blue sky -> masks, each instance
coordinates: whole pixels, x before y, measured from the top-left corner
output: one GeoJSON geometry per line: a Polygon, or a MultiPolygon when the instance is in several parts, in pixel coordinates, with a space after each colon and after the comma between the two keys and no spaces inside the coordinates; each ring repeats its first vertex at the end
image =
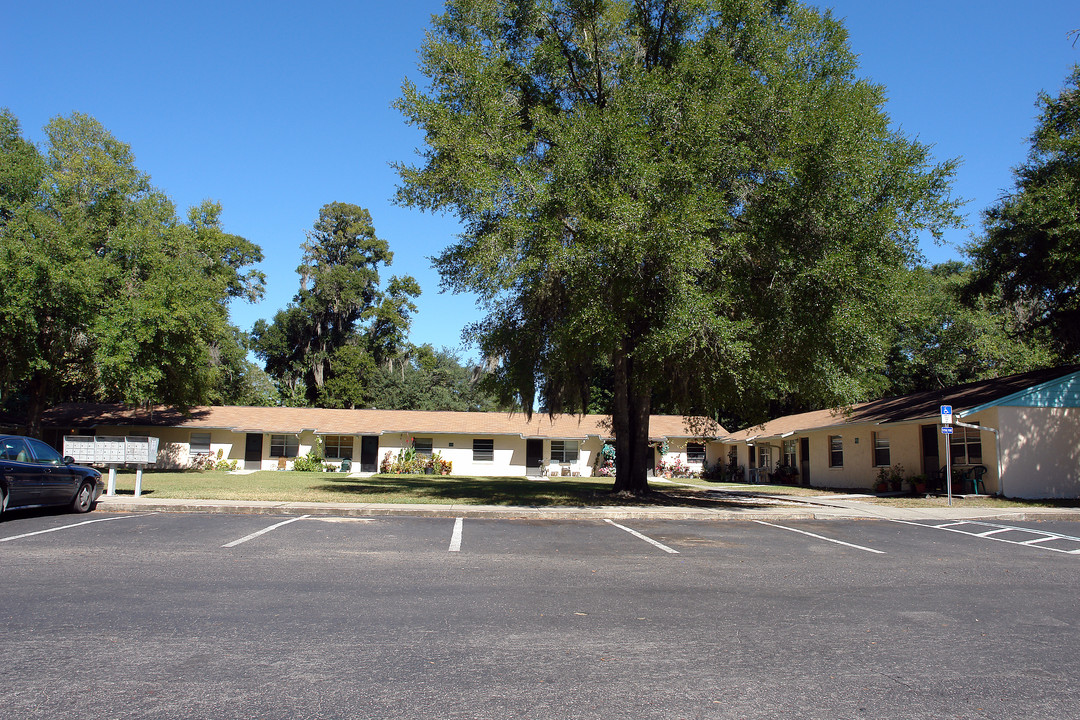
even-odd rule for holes
{"type": "MultiPolygon", "coordinates": [[[[25,136],[40,143],[48,119],[77,110],[92,115],[135,152],[138,166],[176,203],[180,212],[208,197],[222,203],[224,228],[262,246],[267,285],[263,303],[234,305],[232,319],[243,330],[287,305],[298,288],[299,247],[322,205],[335,200],[368,207],[379,235],[389,241],[396,261],[384,274],[412,274],[423,287],[411,341],[458,348],[462,327],[481,318],[471,298],[439,293],[438,278],[427,259],[452,242],[459,227],[453,217],[428,215],[392,204],[397,178],[388,163],[411,159],[421,139],[390,106],[407,76],[420,82],[416,53],[432,15],[443,8],[437,0],[396,0],[392,2],[240,2],[192,0],[181,3],[39,1],[7,4],[0,16],[0,103],[20,119],[25,136]]],[[[853,50],[860,56],[860,75],[886,86],[890,119],[904,132],[934,146],[936,157],[962,159],[954,191],[965,200],[970,228],[949,233],[950,246],[923,245],[931,262],[961,257],[957,249],[978,226],[980,212],[1011,187],[1011,168],[1024,160],[1036,113],[1034,102],[1040,89],[1055,95],[1080,54],[1066,34],[1080,25],[1080,8],[1072,1],[837,0],[817,4],[845,20],[853,50]]]]}

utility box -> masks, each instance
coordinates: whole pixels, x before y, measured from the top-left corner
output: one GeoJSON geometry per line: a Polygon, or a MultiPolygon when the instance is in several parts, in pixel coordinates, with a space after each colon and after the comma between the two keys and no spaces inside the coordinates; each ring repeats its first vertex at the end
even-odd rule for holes
{"type": "Polygon", "coordinates": [[[145,465],[157,463],[159,438],[143,436],[64,436],[63,455],[71,457],[78,463],[145,465]]]}

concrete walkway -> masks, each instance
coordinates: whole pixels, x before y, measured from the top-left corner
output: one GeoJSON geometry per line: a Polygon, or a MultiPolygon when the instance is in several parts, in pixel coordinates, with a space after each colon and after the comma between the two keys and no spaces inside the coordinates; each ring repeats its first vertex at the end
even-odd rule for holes
{"type": "Polygon", "coordinates": [[[950,507],[902,508],[876,504],[852,496],[827,496],[801,497],[777,495],[737,497],[738,493],[725,493],[725,500],[731,494],[730,505],[720,508],[665,506],[660,507],[614,506],[546,507],[464,505],[342,503],[176,499],[123,496],[102,496],[98,503],[99,510],[113,512],[191,512],[247,514],[299,514],[352,517],[394,516],[572,520],[595,519],[626,519],[739,521],[890,519],[895,520],[978,520],[1003,522],[1032,521],[1080,521],[1080,508],[1026,508],[1022,510],[991,508],[965,507],[960,499],[950,507]]]}

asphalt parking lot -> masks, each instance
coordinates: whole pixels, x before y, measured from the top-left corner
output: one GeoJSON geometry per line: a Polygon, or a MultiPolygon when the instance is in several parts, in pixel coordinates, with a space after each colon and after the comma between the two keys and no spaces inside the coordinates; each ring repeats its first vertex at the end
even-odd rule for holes
{"type": "Polygon", "coordinates": [[[842,521],[515,520],[397,517],[373,518],[97,512],[84,516],[35,512],[10,513],[0,524],[0,706],[9,718],[776,718],[1074,718],[1080,714],[1080,667],[1075,599],[1080,591],[1080,522],[842,521]]]}

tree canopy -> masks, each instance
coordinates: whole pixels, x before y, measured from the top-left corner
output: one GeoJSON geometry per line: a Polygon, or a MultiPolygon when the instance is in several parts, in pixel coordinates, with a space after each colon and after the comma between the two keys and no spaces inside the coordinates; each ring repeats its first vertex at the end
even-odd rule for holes
{"type": "Polygon", "coordinates": [[[1059,362],[1080,362],[1080,64],[1074,67],[1058,97],[1041,92],[1038,99],[1040,114],[1027,161],[1014,170],[1015,189],[983,213],[984,234],[966,247],[975,270],[968,288],[969,294],[995,299],[999,307],[1019,316],[1021,330],[1031,341],[1050,340],[1059,362]]]}
{"type": "Polygon", "coordinates": [[[0,110],[0,276],[0,331],[5,347],[5,361],[0,368],[0,401],[6,409],[25,411],[29,433],[38,434],[41,413],[49,404],[64,400],[107,400],[133,404],[166,403],[187,406],[239,391],[246,368],[240,350],[241,334],[228,323],[228,302],[235,298],[254,300],[262,295],[263,276],[249,267],[263,258],[257,245],[222,230],[219,204],[208,201],[189,211],[186,222],[177,218],[174,206],[135,165],[132,150],[91,117],[77,113],[52,119],[45,129],[47,141],[43,152],[22,137],[16,117],[0,110]]]}
{"type": "Polygon", "coordinates": [[[902,308],[896,320],[896,332],[888,358],[882,394],[894,396],[949,387],[1046,367],[1052,364],[1052,354],[1046,343],[1021,336],[1020,318],[1000,307],[997,299],[988,297],[967,298],[964,291],[971,277],[971,268],[956,260],[928,267],[919,266],[904,272],[901,291],[902,308]]]}
{"type": "Polygon", "coordinates": [[[379,268],[392,264],[393,255],[387,242],[377,236],[369,211],[354,204],[335,202],[324,205],[303,246],[303,263],[297,268],[301,284],[292,304],[276,313],[270,324],[260,319],[252,330],[254,352],[266,363],[266,371],[279,384],[285,403],[329,407],[354,407],[368,404],[371,378],[382,363],[392,364],[402,353],[416,306],[413,301],[422,291],[412,276],[392,277],[384,291],[380,286],[379,268]]]}
{"type": "Polygon", "coordinates": [[[619,464],[615,490],[646,492],[648,416],[659,391],[672,407],[725,407],[760,420],[772,398],[796,393],[812,404],[839,404],[861,399],[880,381],[897,304],[897,270],[916,255],[918,232],[937,233],[957,220],[948,185],[954,163],[933,164],[927,147],[890,130],[881,87],[859,79],[842,24],[796,2],[752,0],[450,0],[420,51],[425,87],[406,81],[397,106],[426,137],[418,164],[400,164],[399,202],[427,210],[455,212],[464,224],[462,237],[435,259],[446,288],[477,294],[489,314],[468,333],[497,364],[492,377],[504,398],[516,397],[527,413],[537,402],[551,412],[583,409],[596,368],[610,367],[612,420],[619,464]]]}

